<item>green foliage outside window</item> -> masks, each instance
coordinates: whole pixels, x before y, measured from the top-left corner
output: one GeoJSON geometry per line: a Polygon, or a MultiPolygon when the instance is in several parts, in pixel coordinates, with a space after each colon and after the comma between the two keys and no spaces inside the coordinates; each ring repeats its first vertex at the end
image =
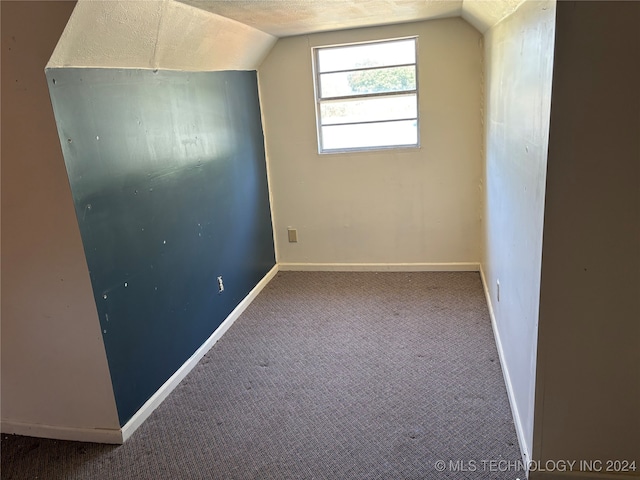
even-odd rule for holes
{"type": "Polygon", "coordinates": [[[349,74],[348,81],[351,88],[354,93],[374,93],[396,91],[402,91],[415,89],[415,68],[411,66],[407,67],[400,67],[358,71],[349,74]]]}

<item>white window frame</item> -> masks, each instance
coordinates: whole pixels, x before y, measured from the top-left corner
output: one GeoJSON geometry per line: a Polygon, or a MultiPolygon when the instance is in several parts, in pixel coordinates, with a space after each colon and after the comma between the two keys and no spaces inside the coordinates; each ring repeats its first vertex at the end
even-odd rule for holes
{"type": "Polygon", "coordinates": [[[312,57],[316,114],[318,149],[318,154],[329,154],[355,152],[362,152],[395,149],[420,149],[420,101],[418,80],[419,76],[418,53],[418,36],[410,36],[369,41],[312,47],[312,57]],[[387,68],[410,66],[415,66],[415,89],[396,92],[367,93],[335,97],[321,97],[321,74],[347,72],[354,72],[379,69],[384,67],[367,67],[324,72],[319,71],[318,51],[329,49],[334,49],[362,45],[391,43],[399,41],[413,39],[415,43],[415,63],[392,65],[387,68]],[[390,97],[397,95],[406,95],[415,93],[416,99],[416,118],[411,118],[375,121],[349,122],[342,124],[330,124],[334,125],[352,125],[372,123],[385,123],[391,121],[405,121],[412,120],[416,121],[417,135],[416,144],[353,147],[351,148],[327,149],[323,147],[322,127],[321,104],[326,101],[390,97]]]}

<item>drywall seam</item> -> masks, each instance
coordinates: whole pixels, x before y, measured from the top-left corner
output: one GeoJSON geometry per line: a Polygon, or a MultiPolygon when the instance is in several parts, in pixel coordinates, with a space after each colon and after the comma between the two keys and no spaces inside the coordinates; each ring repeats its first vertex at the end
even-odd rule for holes
{"type": "Polygon", "coordinates": [[[452,263],[278,263],[279,271],[364,271],[387,272],[420,271],[431,272],[446,271],[479,271],[480,267],[479,263],[471,262],[456,262],[452,263]]]}
{"type": "Polygon", "coordinates": [[[202,70],[256,70],[276,42],[276,37],[237,21],[218,15],[203,11],[173,0],[167,0],[166,8],[158,34],[158,50],[155,68],[162,66],[202,70]]]}
{"type": "Polygon", "coordinates": [[[507,392],[508,397],[514,422],[522,459],[528,471],[531,455],[527,448],[523,426],[516,402],[515,395],[504,353],[500,336],[496,321],[492,302],[482,264],[480,264],[479,269],[485,296],[491,321],[492,328],[507,392]]]}
{"type": "Polygon", "coordinates": [[[102,429],[80,428],[17,422],[9,420],[2,420],[1,425],[1,432],[8,434],[13,434],[26,436],[76,441],[111,444],[123,444],[123,439],[122,431],[119,429],[102,429]]]}
{"type": "Polygon", "coordinates": [[[128,1],[120,0],[80,0],[77,5],[46,67],[92,67],[154,69],[170,69],[192,71],[255,70],[276,42],[276,37],[239,22],[171,0],[128,1]]]}
{"type": "MultiPolygon", "coordinates": [[[[132,71],[151,70],[159,72],[165,71],[176,72],[185,72],[185,70],[181,68],[164,67],[154,68],[144,68],[132,66],[113,67],[111,66],[46,66],[45,71],[82,70],[115,70],[132,71]]],[[[205,72],[203,71],[193,70],[192,73],[205,72]]],[[[65,1],[63,0],[50,0],[53,1],[65,1]]],[[[234,71],[232,70],[220,70],[223,71],[234,71]]]]}
{"type": "Polygon", "coordinates": [[[175,373],[154,393],[122,428],[122,435],[123,441],[128,440],[133,434],[151,414],[168,396],[180,383],[224,334],[239,317],[268,283],[272,280],[279,270],[277,263],[236,307],[213,333],[175,373]]]}
{"type": "Polygon", "coordinates": [[[167,10],[168,0],[163,0],[162,3],[160,18],[159,17],[158,23],[152,56],[150,62],[153,68],[156,69],[158,68],[158,44],[160,40],[160,35],[162,30],[163,18],[165,15],[167,10]]]}

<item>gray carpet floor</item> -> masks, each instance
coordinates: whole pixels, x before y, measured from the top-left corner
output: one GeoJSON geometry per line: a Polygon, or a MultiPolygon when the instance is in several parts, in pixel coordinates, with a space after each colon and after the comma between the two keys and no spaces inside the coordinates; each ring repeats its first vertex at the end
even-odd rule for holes
{"type": "Polygon", "coordinates": [[[1,435],[2,479],[445,479],[524,479],[524,473],[504,463],[520,461],[516,436],[479,275],[475,273],[408,273],[280,272],[179,386],[122,447],[1,435]],[[487,461],[502,462],[502,473],[487,461]],[[445,462],[444,472],[437,469],[439,459],[445,462]]]}

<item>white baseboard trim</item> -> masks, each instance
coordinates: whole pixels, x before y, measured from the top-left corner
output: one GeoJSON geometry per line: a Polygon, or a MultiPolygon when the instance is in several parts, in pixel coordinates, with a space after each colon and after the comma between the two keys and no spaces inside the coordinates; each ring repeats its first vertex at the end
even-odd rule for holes
{"type": "Polygon", "coordinates": [[[531,460],[531,454],[528,450],[527,444],[521,419],[515,399],[515,395],[508,368],[505,358],[501,340],[492,304],[491,297],[485,275],[481,265],[479,269],[486,300],[488,307],[490,317],[495,341],[508,396],[520,449],[523,462],[528,467],[531,460]]]}
{"type": "Polygon", "coordinates": [[[133,416],[122,428],[122,441],[126,441],[135,431],[167,397],[178,385],[231,326],[261,291],[277,273],[279,269],[277,263],[236,307],[213,333],[189,359],[175,372],[133,416]]]}
{"type": "Polygon", "coordinates": [[[16,422],[8,420],[1,420],[1,430],[3,434],[12,434],[35,437],[88,442],[111,444],[123,444],[123,436],[120,429],[77,428],[73,427],[47,425],[16,422]]]}
{"type": "Polygon", "coordinates": [[[387,272],[420,271],[480,271],[480,264],[472,262],[463,262],[461,263],[279,263],[279,271],[364,271],[387,272]]]}

